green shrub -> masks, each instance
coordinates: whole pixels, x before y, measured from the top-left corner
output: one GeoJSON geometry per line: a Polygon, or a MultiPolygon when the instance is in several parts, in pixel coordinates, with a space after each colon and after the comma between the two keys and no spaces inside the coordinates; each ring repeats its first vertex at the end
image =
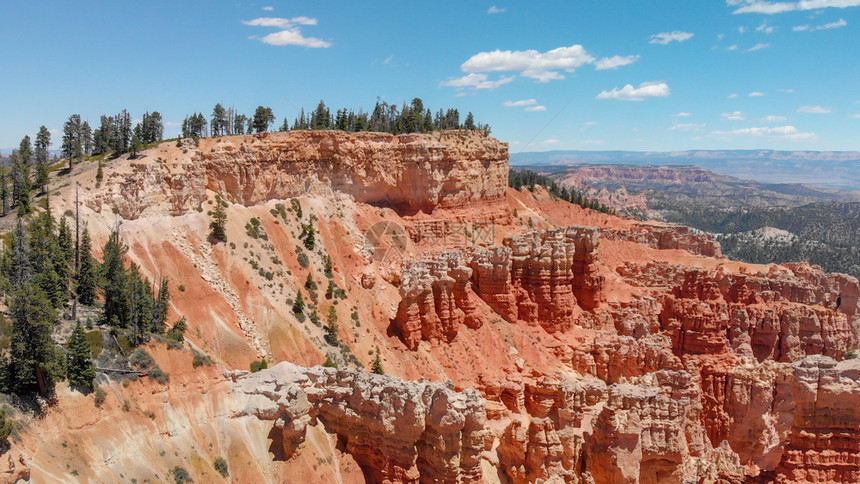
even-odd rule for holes
{"type": "Polygon", "coordinates": [[[845,354],[844,359],[847,360],[856,359],[858,358],[858,354],[857,350],[850,350],[845,354]]]}
{"type": "Polygon", "coordinates": [[[257,372],[264,369],[268,368],[267,360],[263,359],[259,361],[255,361],[250,364],[250,371],[253,373],[257,372]]]}
{"type": "Polygon", "coordinates": [[[172,472],[176,484],[182,484],[188,482],[192,482],[190,475],[187,470],[179,466],[177,466],[172,469],[171,474],[172,472]]]}
{"type": "Polygon", "coordinates": [[[201,366],[208,366],[213,364],[213,360],[209,356],[192,349],[192,351],[194,356],[192,364],[195,369],[201,366]]]}
{"type": "Polygon", "coordinates": [[[100,408],[101,406],[104,402],[106,398],[106,394],[103,389],[99,388],[97,388],[94,393],[94,400],[95,406],[100,408]]]}
{"type": "Polygon", "coordinates": [[[299,264],[302,268],[306,268],[309,267],[310,262],[308,257],[307,254],[302,251],[303,252],[297,252],[297,260],[299,264]]]}
{"type": "Polygon", "coordinates": [[[223,477],[227,477],[229,475],[227,462],[224,458],[218,457],[215,461],[213,465],[216,471],[220,473],[223,477]]]}

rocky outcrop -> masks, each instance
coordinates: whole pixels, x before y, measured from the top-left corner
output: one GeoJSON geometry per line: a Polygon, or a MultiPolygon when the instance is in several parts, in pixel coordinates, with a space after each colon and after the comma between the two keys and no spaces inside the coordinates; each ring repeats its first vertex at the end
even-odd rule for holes
{"type": "Polygon", "coordinates": [[[418,259],[404,260],[400,286],[401,300],[393,322],[407,347],[411,349],[416,349],[421,340],[450,342],[455,338],[462,324],[475,329],[482,323],[474,314],[475,305],[474,296],[471,290],[472,269],[468,266],[465,253],[457,251],[445,251],[438,254],[418,259]]]}
{"type": "Polygon", "coordinates": [[[552,229],[505,237],[504,246],[470,247],[458,251],[448,250],[403,262],[400,283],[401,300],[392,323],[408,348],[416,349],[421,340],[451,342],[462,325],[477,329],[482,323],[474,314],[478,296],[507,321],[538,324],[551,333],[571,328],[575,307],[591,310],[606,299],[602,292],[603,276],[598,274],[596,252],[599,241],[597,230],[591,227],[572,226],[562,229],[552,229]]]}
{"type": "Polygon", "coordinates": [[[480,482],[482,475],[480,456],[485,449],[487,437],[485,401],[476,390],[454,391],[451,385],[427,382],[408,382],[392,376],[376,375],[356,370],[339,370],[321,367],[307,368],[283,362],[270,369],[251,374],[240,372],[233,373],[234,394],[241,404],[234,416],[253,415],[263,420],[271,420],[281,433],[284,456],[288,459],[302,445],[308,426],[322,425],[326,432],[336,434],[340,446],[355,459],[370,482],[480,482]]]}
{"type": "Polygon", "coordinates": [[[835,361],[824,356],[810,356],[792,365],[795,375],[791,387],[791,395],[795,408],[791,431],[781,459],[776,471],[776,481],[782,483],[840,482],[860,482],[860,406],[857,399],[860,394],[860,360],[835,361]]]}
{"type": "Polygon", "coordinates": [[[682,249],[694,254],[712,257],[723,257],[719,242],[709,235],[684,226],[672,224],[638,223],[632,227],[626,228],[602,228],[600,232],[603,237],[610,240],[618,240],[638,243],[650,247],[661,250],[676,249],[682,249]]]}
{"type": "Polygon", "coordinates": [[[114,207],[125,219],[137,218],[146,213],[166,213],[177,215],[197,209],[206,198],[206,189],[212,190],[231,202],[247,205],[333,190],[351,195],[355,201],[394,208],[402,213],[431,212],[436,208],[454,208],[469,205],[493,204],[503,200],[507,189],[508,167],[508,146],[480,131],[455,130],[400,135],[372,132],[349,133],[338,131],[296,131],[202,139],[196,144],[189,140],[180,141],[181,154],[165,159],[157,156],[166,149],[155,151],[157,159],[131,164],[129,172],[109,173],[99,194],[84,195],[83,201],[96,211],[114,207]]]}

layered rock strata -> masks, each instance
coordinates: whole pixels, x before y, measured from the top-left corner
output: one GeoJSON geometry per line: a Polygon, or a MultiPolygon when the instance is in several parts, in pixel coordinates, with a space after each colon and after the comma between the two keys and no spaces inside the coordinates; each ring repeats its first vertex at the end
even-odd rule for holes
{"type": "Polygon", "coordinates": [[[551,332],[568,330],[573,323],[574,308],[593,309],[606,298],[602,292],[603,276],[597,274],[595,251],[600,241],[596,228],[577,226],[561,229],[537,230],[504,238],[503,246],[479,247],[475,246],[459,251],[449,250],[404,261],[400,283],[401,300],[393,324],[408,348],[416,349],[421,340],[451,342],[462,324],[475,329],[483,323],[474,315],[477,297],[481,299],[500,315],[511,322],[521,321],[541,326],[551,332]]]}
{"type": "Polygon", "coordinates": [[[339,446],[356,460],[369,482],[479,482],[482,477],[480,458],[487,441],[485,399],[475,390],[454,391],[451,385],[427,382],[408,382],[395,377],[372,374],[352,369],[340,370],[320,367],[306,368],[283,362],[270,369],[251,374],[240,372],[233,373],[234,395],[241,404],[233,416],[253,415],[261,419],[273,421],[280,433],[284,458],[290,458],[303,443],[308,426],[321,425],[329,433],[337,436],[339,446]]]}
{"type": "Polygon", "coordinates": [[[206,198],[206,190],[212,190],[231,202],[247,205],[333,190],[351,195],[358,202],[391,207],[404,214],[470,205],[489,205],[502,201],[506,195],[508,176],[508,145],[478,131],[457,130],[418,134],[395,135],[372,132],[349,133],[337,131],[297,131],[205,139],[196,144],[189,140],[180,141],[184,153],[176,157],[132,164],[130,172],[107,177],[104,188],[98,195],[85,195],[83,201],[95,210],[102,210],[105,204],[116,209],[125,219],[135,219],[153,209],[165,210],[174,215],[196,210],[206,198]]]}

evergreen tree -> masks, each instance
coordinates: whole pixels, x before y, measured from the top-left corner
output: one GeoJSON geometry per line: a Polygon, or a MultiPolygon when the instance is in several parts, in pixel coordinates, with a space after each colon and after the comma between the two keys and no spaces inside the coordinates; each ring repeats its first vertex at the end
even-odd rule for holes
{"type": "Polygon", "coordinates": [[[5,216],[8,211],[10,193],[9,184],[9,173],[6,168],[5,164],[0,163],[0,203],[2,203],[2,215],[5,216]]]}
{"type": "Polygon", "coordinates": [[[178,321],[174,323],[173,327],[167,332],[167,338],[172,341],[179,343],[184,343],[184,334],[187,330],[187,324],[185,316],[182,316],[178,321]]]}
{"type": "Polygon", "coordinates": [[[92,250],[90,236],[87,228],[84,228],[82,233],[80,251],[81,251],[80,262],[80,269],[77,275],[77,293],[80,304],[90,305],[94,304],[96,296],[98,284],[98,264],[91,254],[92,250]]]}
{"type": "Polygon", "coordinates": [[[137,133],[141,144],[146,145],[163,139],[163,123],[161,114],[156,111],[152,113],[145,113],[140,124],[141,128],[139,133],[137,133]]]}
{"type": "Polygon", "coordinates": [[[32,152],[30,140],[29,136],[25,136],[21,141],[19,149],[12,153],[13,202],[18,205],[18,211],[19,215],[25,215],[31,212],[30,202],[31,180],[30,180],[32,152]]]}
{"type": "Polygon", "coordinates": [[[128,304],[128,325],[131,329],[131,343],[136,346],[148,340],[153,320],[153,306],[154,300],[152,289],[147,280],[139,273],[139,268],[136,264],[132,263],[127,275],[126,289],[127,295],[126,300],[128,304]]]}
{"type": "Polygon", "coordinates": [[[296,292],[297,294],[296,298],[292,306],[293,313],[297,315],[302,313],[305,307],[305,303],[300,290],[296,292]]]}
{"type": "Polygon", "coordinates": [[[372,365],[372,373],[381,375],[385,373],[383,367],[382,368],[381,356],[379,348],[377,346],[376,351],[376,355],[372,365]]]}
{"type": "Polygon", "coordinates": [[[51,134],[43,124],[40,129],[36,137],[36,141],[34,147],[37,175],[35,184],[40,187],[43,192],[49,180],[49,158],[49,147],[51,144],[51,134]]]}
{"type": "Polygon", "coordinates": [[[473,130],[477,129],[477,128],[475,124],[473,113],[469,112],[463,125],[463,129],[469,130],[473,130]]]}
{"type": "Polygon", "coordinates": [[[55,307],[61,306],[68,297],[68,289],[67,285],[69,270],[68,264],[58,242],[54,227],[55,223],[50,210],[49,199],[46,199],[46,210],[40,213],[30,226],[30,252],[29,256],[34,276],[34,281],[42,290],[55,307]]]}
{"type": "Polygon", "coordinates": [[[101,287],[103,292],[105,303],[104,302],[103,322],[123,327],[127,327],[129,320],[128,310],[129,306],[128,299],[127,280],[123,258],[128,249],[121,241],[118,231],[113,231],[110,236],[103,250],[102,281],[101,287]]]}
{"type": "Polygon", "coordinates": [[[216,199],[216,205],[213,211],[208,212],[212,218],[210,225],[210,237],[216,242],[226,242],[226,224],[227,216],[224,204],[219,195],[216,199]]]}
{"type": "Polygon", "coordinates": [[[12,295],[10,310],[12,322],[12,332],[10,350],[10,369],[11,389],[18,394],[39,392],[43,397],[52,395],[56,379],[61,373],[57,348],[52,336],[52,330],[58,319],[52,305],[39,286],[32,284],[25,284],[12,295]]]}
{"type": "Polygon", "coordinates": [[[234,128],[233,134],[241,135],[246,134],[246,126],[249,121],[248,117],[242,114],[236,114],[234,118],[233,128],[234,128]]]}
{"type": "Polygon", "coordinates": [[[310,250],[314,250],[315,246],[315,230],[311,222],[307,224],[302,224],[303,234],[299,237],[303,237],[303,244],[306,249],[310,250]]]}
{"type": "Polygon", "coordinates": [[[275,117],[270,107],[258,106],[255,111],[253,119],[253,125],[254,131],[259,132],[257,133],[268,131],[269,125],[275,121],[275,117]]]}
{"type": "Polygon", "coordinates": [[[71,170],[75,161],[80,158],[83,150],[80,137],[81,131],[81,118],[79,114],[72,114],[64,124],[62,142],[62,156],[68,160],[69,166],[69,170],[71,170]]]}
{"type": "Polygon", "coordinates": [[[166,277],[161,279],[157,296],[153,303],[152,318],[149,331],[153,333],[162,334],[167,320],[170,296],[169,289],[169,282],[166,277]]]}
{"type": "Polygon", "coordinates": [[[230,134],[228,131],[228,124],[227,113],[223,106],[219,103],[217,103],[214,108],[211,116],[211,124],[210,122],[212,136],[220,136],[230,134]]]}
{"type": "Polygon", "coordinates": [[[67,364],[67,376],[69,381],[72,386],[81,387],[91,390],[93,381],[96,375],[95,368],[92,361],[92,349],[81,324],[77,322],[74,328],[68,343],[67,364]]]}
{"type": "Polygon", "coordinates": [[[309,292],[312,291],[316,291],[318,288],[317,284],[314,280],[312,276],[312,274],[308,273],[304,286],[309,292]]]}
{"type": "Polygon", "coordinates": [[[80,127],[79,134],[79,139],[81,144],[82,154],[87,155],[91,154],[93,150],[93,132],[91,127],[87,121],[83,121],[80,127]]]}
{"type": "Polygon", "coordinates": [[[9,239],[8,248],[3,255],[3,272],[6,285],[6,290],[14,290],[32,282],[33,278],[33,273],[30,261],[30,253],[29,238],[27,233],[24,228],[22,220],[19,216],[14,230],[9,239]]]}

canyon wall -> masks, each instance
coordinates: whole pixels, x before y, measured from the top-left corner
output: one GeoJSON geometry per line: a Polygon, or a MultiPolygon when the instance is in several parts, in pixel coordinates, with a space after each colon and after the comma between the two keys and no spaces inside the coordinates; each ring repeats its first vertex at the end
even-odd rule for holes
{"type": "Polygon", "coordinates": [[[205,199],[207,189],[216,192],[228,201],[248,206],[274,199],[283,199],[333,190],[351,195],[358,202],[393,208],[402,213],[430,212],[435,209],[498,202],[505,197],[508,177],[508,145],[478,131],[455,130],[399,135],[371,132],[348,133],[337,131],[296,131],[202,139],[196,143],[190,139],[180,140],[177,146],[162,145],[139,160],[133,160],[125,170],[109,173],[99,194],[84,194],[83,202],[99,211],[105,205],[113,207],[127,220],[161,212],[177,215],[197,209],[205,199]]]}

